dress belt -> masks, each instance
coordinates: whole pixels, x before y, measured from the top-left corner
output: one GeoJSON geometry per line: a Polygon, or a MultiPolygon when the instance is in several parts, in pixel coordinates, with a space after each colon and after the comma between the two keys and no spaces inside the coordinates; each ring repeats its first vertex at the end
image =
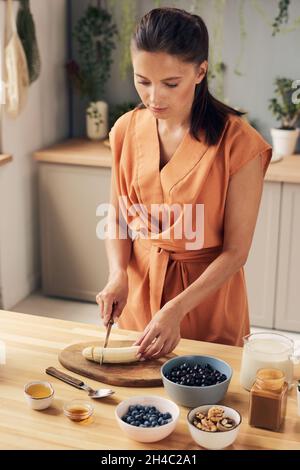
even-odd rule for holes
{"type": "MultiPolygon", "coordinates": [[[[217,246],[195,250],[191,250],[180,252],[176,252],[168,250],[163,247],[156,242],[150,239],[136,238],[135,243],[137,242],[150,252],[149,275],[150,298],[151,314],[154,315],[161,307],[162,295],[168,266],[170,260],[174,261],[178,261],[182,263],[198,263],[209,264],[221,254],[222,250],[222,246],[217,246]]],[[[188,282],[186,271],[183,270],[183,283],[186,289],[188,282]]]]}

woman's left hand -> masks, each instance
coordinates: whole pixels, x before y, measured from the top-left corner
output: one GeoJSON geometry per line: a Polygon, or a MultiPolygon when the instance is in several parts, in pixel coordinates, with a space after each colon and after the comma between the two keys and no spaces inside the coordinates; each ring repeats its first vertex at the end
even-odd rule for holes
{"type": "Polygon", "coordinates": [[[180,341],[180,324],[182,317],[179,312],[178,308],[165,304],[153,317],[145,329],[142,335],[134,344],[141,346],[138,352],[144,359],[163,357],[172,351],[180,341]]]}

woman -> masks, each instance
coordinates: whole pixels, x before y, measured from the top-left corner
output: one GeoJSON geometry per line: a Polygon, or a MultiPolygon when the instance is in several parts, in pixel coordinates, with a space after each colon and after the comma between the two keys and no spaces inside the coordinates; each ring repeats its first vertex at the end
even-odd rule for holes
{"type": "MultiPolygon", "coordinates": [[[[146,358],[164,356],[175,348],[181,337],[233,345],[241,345],[243,336],[249,333],[248,305],[243,267],[246,261],[254,232],[263,186],[263,181],[272,153],[270,145],[241,117],[241,113],[221,103],[210,94],[207,81],[208,61],[208,31],[202,19],[183,10],[174,8],[153,9],[141,19],[132,38],[131,51],[135,86],[143,104],[119,118],[110,133],[113,161],[112,192],[111,201],[116,213],[120,213],[117,223],[122,235],[106,240],[110,271],[108,283],[96,298],[105,326],[112,315],[121,328],[143,331],[138,341],[140,356],[146,358]],[[165,210],[169,215],[169,225],[163,225],[165,210]],[[187,231],[182,230],[183,217],[189,227],[187,231]],[[125,221],[131,237],[126,238],[125,221]],[[176,232],[181,222],[181,233],[176,232]]],[[[110,223],[114,221],[111,210],[110,223]]]]}

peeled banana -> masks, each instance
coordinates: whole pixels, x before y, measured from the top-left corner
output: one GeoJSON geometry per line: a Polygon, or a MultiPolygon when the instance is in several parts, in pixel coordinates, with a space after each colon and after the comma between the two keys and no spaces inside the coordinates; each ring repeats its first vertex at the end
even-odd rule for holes
{"type": "Polygon", "coordinates": [[[109,348],[96,347],[91,346],[86,348],[82,352],[83,356],[87,359],[96,362],[100,362],[101,356],[103,350],[103,363],[127,363],[136,362],[139,360],[136,355],[140,346],[123,347],[109,348]]]}

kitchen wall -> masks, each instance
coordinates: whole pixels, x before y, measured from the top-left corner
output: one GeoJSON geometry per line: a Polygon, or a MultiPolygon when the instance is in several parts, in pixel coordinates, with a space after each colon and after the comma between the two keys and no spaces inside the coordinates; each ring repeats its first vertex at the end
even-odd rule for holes
{"type": "MultiPolygon", "coordinates": [[[[268,109],[268,100],[273,94],[273,80],[278,75],[300,80],[300,63],[299,59],[300,27],[294,32],[273,37],[271,28],[267,27],[263,19],[253,7],[253,0],[245,0],[245,18],[247,35],[241,69],[244,76],[238,76],[233,72],[241,50],[239,10],[240,1],[236,0],[226,0],[224,38],[222,52],[223,60],[227,66],[227,70],[225,78],[225,96],[233,106],[241,107],[249,111],[249,118],[256,121],[262,134],[270,141],[269,127],[278,125],[268,109]]],[[[123,82],[119,75],[120,47],[114,53],[114,62],[112,69],[111,78],[106,88],[106,100],[112,105],[129,99],[138,100],[132,81],[131,75],[123,82]]],[[[84,114],[85,102],[80,102],[76,95],[74,99],[73,128],[74,135],[85,135],[85,118],[84,114]]],[[[215,19],[210,8],[211,0],[202,0],[202,15],[207,24],[211,38],[215,19]]],[[[263,7],[267,20],[273,20],[278,10],[278,0],[256,2],[263,7]]],[[[72,23],[73,26],[88,4],[88,0],[72,0],[72,23]]],[[[146,12],[153,8],[154,4],[153,0],[139,0],[138,14],[139,18],[146,12]]],[[[300,16],[300,1],[292,0],[290,10],[290,23],[300,16]]],[[[161,1],[163,6],[178,6],[189,10],[192,1],[187,0],[179,1],[161,1]]],[[[117,20],[121,14],[117,10],[117,20]]],[[[117,4],[122,0],[116,0],[117,4]]]]}
{"type": "MultiPolygon", "coordinates": [[[[66,12],[66,0],[31,0],[30,4],[35,22],[42,63],[42,70],[39,79],[30,86],[27,106],[16,120],[4,115],[2,126],[2,146],[0,153],[11,153],[14,161],[0,168],[0,198],[1,202],[0,227],[0,289],[3,308],[8,309],[25,297],[39,285],[40,277],[38,198],[37,183],[37,164],[33,161],[32,154],[35,150],[39,149],[65,138],[69,133],[68,110],[68,93],[64,67],[67,55],[66,12]]],[[[5,1],[0,0],[0,43],[3,47],[5,1]]],[[[17,1],[13,6],[17,9],[17,1]]]]}

